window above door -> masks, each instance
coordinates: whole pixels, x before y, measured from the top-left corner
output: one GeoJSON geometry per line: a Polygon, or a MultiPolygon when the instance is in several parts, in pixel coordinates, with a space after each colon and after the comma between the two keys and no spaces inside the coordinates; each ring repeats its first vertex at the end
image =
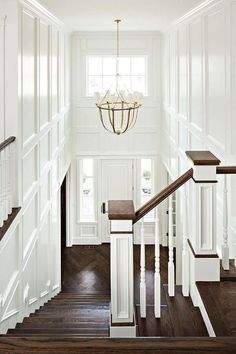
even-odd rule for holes
{"type": "MultiPolygon", "coordinates": [[[[116,74],[116,56],[102,56],[90,55],[86,57],[86,97],[93,97],[94,93],[98,92],[103,95],[109,89],[113,82],[116,74]]],[[[141,92],[144,96],[148,96],[148,92],[147,77],[148,70],[147,65],[148,65],[147,56],[138,55],[134,56],[135,55],[130,56],[126,55],[120,57],[119,66],[119,72],[122,77],[122,81],[130,92],[136,91],[141,92]]]]}

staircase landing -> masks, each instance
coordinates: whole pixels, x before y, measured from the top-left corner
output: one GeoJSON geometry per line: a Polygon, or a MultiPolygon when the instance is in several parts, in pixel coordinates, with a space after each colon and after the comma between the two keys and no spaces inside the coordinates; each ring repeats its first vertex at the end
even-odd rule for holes
{"type": "MultiPolygon", "coordinates": [[[[216,335],[217,336],[227,336],[236,337],[236,268],[234,267],[234,263],[231,259],[230,263],[230,267],[229,271],[221,270],[221,282],[196,282],[201,297],[216,335]]],[[[235,348],[235,354],[236,352],[236,346],[235,348]]]]}
{"type": "Polygon", "coordinates": [[[208,337],[208,333],[201,315],[199,308],[195,308],[190,297],[183,297],[182,292],[182,286],[176,286],[175,291],[175,297],[169,298],[167,285],[163,285],[162,288],[163,293],[161,311],[161,319],[156,319],[154,315],[154,306],[147,306],[147,316],[145,320],[140,317],[140,307],[137,306],[138,321],[139,329],[139,336],[144,337],[195,337],[199,337],[204,336],[208,337]],[[165,300],[163,304],[163,296],[165,300]]]}

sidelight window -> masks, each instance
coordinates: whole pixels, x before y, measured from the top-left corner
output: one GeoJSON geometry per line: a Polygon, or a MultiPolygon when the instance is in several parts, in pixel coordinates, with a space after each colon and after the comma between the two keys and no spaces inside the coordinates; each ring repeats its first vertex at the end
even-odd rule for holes
{"type": "MultiPolygon", "coordinates": [[[[154,177],[153,160],[151,159],[141,159],[141,205],[142,205],[149,201],[154,195],[154,177]]],[[[146,215],[144,219],[147,221],[149,221],[153,220],[155,215],[154,211],[151,211],[146,215]]]]}
{"type": "Polygon", "coordinates": [[[81,162],[80,184],[81,185],[80,192],[80,219],[83,221],[94,221],[95,217],[94,198],[94,160],[92,159],[82,159],[81,162]]]}

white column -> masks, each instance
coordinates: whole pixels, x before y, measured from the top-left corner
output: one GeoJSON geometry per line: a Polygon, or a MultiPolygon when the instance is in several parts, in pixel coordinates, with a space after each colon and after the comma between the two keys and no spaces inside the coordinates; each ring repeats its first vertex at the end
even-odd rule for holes
{"type": "Polygon", "coordinates": [[[154,311],[156,319],[161,317],[161,285],[160,266],[160,244],[159,225],[158,210],[156,207],[156,213],[155,232],[155,265],[154,284],[154,311]]]}
{"type": "Polygon", "coordinates": [[[229,270],[229,255],[228,236],[228,204],[227,195],[228,191],[227,186],[227,175],[224,175],[224,184],[223,195],[224,193],[223,200],[223,236],[222,255],[222,266],[224,270],[229,270]]]}
{"type": "Polygon", "coordinates": [[[187,194],[187,188],[185,183],[184,188],[183,209],[183,240],[182,261],[182,292],[183,296],[189,296],[189,266],[190,268],[189,259],[189,254],[187,241],[188,225],[188,215],[187,194]]]}
{"type": "Polygon", "coordinates": [[[141,318],[146,318],[146,290],[145,271],[145,251],[144,232],[144,221],[142,218],[141,227],[141,237],[140,256],[140,314],[141,318]]]}
{"type": "Polygon", "coordinates": [[[111,316],[110,337],[136,337],[136,328],[134,314],[133,276],[133,243],[132,220],[111,220],[111,233],[110,237],[111,257],[110,261],[111,263],[111,316]]]}
{"type": "Polygon", "coordinates": [[[174,262],[173,243],[173,223],[172,204],[172,194],[169,198],[169,225],[168,229],[169,252],[168,271],[168,292],[169,296],[174,296],[175,294],[175,271],[174,262]]]}

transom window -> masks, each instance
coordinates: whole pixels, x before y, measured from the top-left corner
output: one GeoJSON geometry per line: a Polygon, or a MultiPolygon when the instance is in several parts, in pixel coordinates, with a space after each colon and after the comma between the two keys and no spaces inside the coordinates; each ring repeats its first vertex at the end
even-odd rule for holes
{"type": "MultiPolygon", "coordinates": [[[[104,94],[111,86],[116,74],[116,56],[87,56],[87,75],[86,95],[92,97],[96,91],[100,93],[100,94],[104,94]]],[[[145,96],[147,96],[147,56],[121,56],[119,62],[119,73],[122,77],[122,81],[130,92],[136,91],[140,92],[145,96]]]]}

